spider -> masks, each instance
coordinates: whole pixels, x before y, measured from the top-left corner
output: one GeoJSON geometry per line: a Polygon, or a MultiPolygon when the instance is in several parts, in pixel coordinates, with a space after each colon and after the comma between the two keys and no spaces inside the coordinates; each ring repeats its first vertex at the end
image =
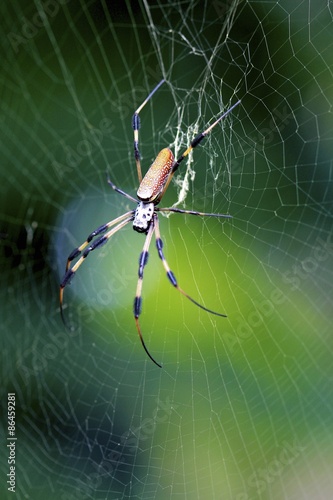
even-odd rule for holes
{"type": "Polygon", "coordinates": [[[161,367],[149,352],[143,339],[139,319],[142,308],[142,290],[144,269],[148,261],[149,249],[154,232],[157,251],[165,270],[169,282],[184,296],[197,306],[208,312],[223,317],[227,315],[210,310],[189,296],[179,285],[165,258],[163,251],[163,244],[160,233],[158,212],[170,212],[200,216],[231,218],[231,215],[212,213],[206,213],[189,210],[185,210],[172,207],[166,208],[157,207],[166,191],[173,176],[184,159],[226,115],[230,113],[240,102],[239,100],[204,131],[196,136],[181,156],[176,161],[173,154],[168,147],[161,150],[143,178],[141,170],[141,157],[139,149],[139,137],[140,119],[139,114],[154,94],[166,80],[163,79],[158,83],[145,100],[137,109],[132,118],[132,125],[134,132],[134,153],[139,183],[136,199],[117,187],[109,178],[108,183],[113,190],[137,204],[136,208],[99,227],[89,234],[86,241],[72,251],[67,259],[66,270],[60,285],[60,310],[63,321],[66,325],[63,309],[63,295],[64,289],[71,281],[80,266],[91,252],[105,244],[118,231],[129,223],[133,221],[133,230],[146,235],[142,251],[139,258],[138,279],[134,304],[134,318],[141,343],[147,355],[157,366],[161,367]],[[71,262],[78,257],[80,258],[71,267],[71,262]]]}

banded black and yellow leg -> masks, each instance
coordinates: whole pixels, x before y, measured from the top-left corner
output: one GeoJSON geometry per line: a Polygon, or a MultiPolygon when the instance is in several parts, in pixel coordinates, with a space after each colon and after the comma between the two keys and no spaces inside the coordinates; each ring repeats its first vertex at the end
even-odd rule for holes
{"type": "Polygon", "coordinates": [[[134,316],[138,333],[143,347],[148,356],[155,364],[161,368],[160,364],[156,362],[149,352],[146,346],[142,336],[139,320],[142,308],[142,291],[143,277],[144,269],[148,261],[149,253],[149,249],[153,233],[155,229],[154,225],[154,221],[153,219],[148,230],[143,248],[139,258],[138,279],[136,291],[136,295],[134,301],[134,316]]]}
{"type": "Polygon", "coordinates": [[[199,145],[204,138],[209,134],[214,127],[234,109],[241,101],[239,100],[234,104],[203,132],[197,135],[191,142],[189,146],[179,158],[175,161],[173,165],[172,170],[164,187],[163,192],[161,196],[162,197],[166,191],[174,174],[178,169],[180,164],[184,159],[195,147],[199,145]]]}
{"type": "Polygon", "coordinates": [[[227,218],[232,218],[232,216],[227,214],[210,213],[198,212],[199,211],[185,210],[171,207],[165,208],[157,207],[156,206],[155,211],[162,212],[169,212],[185,214],[200,216],[218,217],[227,218]]]}
{"type": "Polygon", "coordinates": [[[165,81],[163,78],[157,85],[150,93],[143,103],[139,106],[133,115],[132,120],[132,127],[134,131],[134,153],[136,164],[138,176],[139,184],[142,180],[141,161],[141,157],[139,149],[139,136],[140,120],[139,113],[147,103],[153,95],[165,81]]]}
{"type": "Polygon", "coordinates": [[[212,314],[223,317],[227,317],[226,315],[212,310],[207,308],[195,300],[190,296],[179,286],[176,278],[174,274],[171,270],[165,258],[163,251],[163,243],[161,239],[159,227],[159,222],[156,214],[154,221],[155,225],[156,245],[159,256],[162,261],[167,276],[171,284],[183,295],[187,298],[193,303],[202,309],[212,314]]]}
{"type": "Polygon", "coordinates": [[[212,124],[204,131],[200,133],[191,141],[190,145],[185,151],[175,162],[173,166],[173,170],[172,173],[175,173],[179,166],[179,165],[183,160],[190,152],[193,149],[198,145],[199,145],[204,138],[209,134],[214,127],[234,109],[241,101],[239,100],[234,104],[224,113],[212,124]]]}
{"type": "Polygon", "coordinates": [[[66,268],[66,273],[68,270],[71,262],[77,257],[81,254],[81,253],[89,244],[95,237],[107,231],[109,228],[127,218],[131,215],[134,216],[134,210],[128,212],[117,218],[99,227],[91,233],[90,233],[85,242],[78,247],[73,250],[67,259],[66,268]]]}
{"type": "Polygon", "coordinates": [[[100,227],[91,233],[83,244],[72,252],[68,258],[65,274],[60,284],[60,295],[59,293],[60,310],[63,321],[66,324],[63,312],[63,298],[64,288],[70,283],[79,267],[80,267],[90,252],[102,246],[107,243],[110,237],[127,224],[133,220],[134,211],[131,211],[100,227]],[[104,232],[115,224],[118,224],[103,235],[96,239],[89,245],[89,244],[94,237],[104,232]],[[80,255],[82,253],[81,257],[78,260],[71,268],[69,268],[71,261],[80,255]]]}

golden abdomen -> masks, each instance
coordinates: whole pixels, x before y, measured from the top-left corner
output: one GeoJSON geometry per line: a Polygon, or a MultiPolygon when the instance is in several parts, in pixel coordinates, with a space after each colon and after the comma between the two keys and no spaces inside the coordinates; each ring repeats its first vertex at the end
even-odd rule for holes
{"type": "Polygon", "coordinates": [[[159,153],[144,177],[137,191],[137,196],[141,201],[158,203],[164,191],[165,186],[172,170],[172,166],[174,162],[174,158],[173,154],[169,148],[164,148],[159,153]]]}

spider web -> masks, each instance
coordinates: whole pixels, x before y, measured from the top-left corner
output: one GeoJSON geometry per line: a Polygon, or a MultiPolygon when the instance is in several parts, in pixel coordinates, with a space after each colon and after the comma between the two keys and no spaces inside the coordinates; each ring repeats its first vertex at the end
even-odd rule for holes
{"type": "Polygon", "coordinates": [[[2,409],[1,498],[13,498],[8,489],[7,392],[16,394],[16,498],[21,499],[237,499],[326,499],[332,496],[332,268],[333,254],[332,225],[332,52],[332,2],[300,1],[125,2],[121,8],[116,2],[55,0],[24,2],[2,2],[1,127],[1,239],[2,409]],[[153,244],[145,271],[141,325],[148,350],[164,367],[160,370],[150,361],[140,345],[132,315],[139,255],[145,238],[128,227],[88,258],[65,293],[65,315],[76,328],[67,332],[59,318],[58,287],[68,254],[95,228],[133,208],[129,201],[111,190],[106,177],[134,197],[138,185],[133,152],[132,113],[163,77],[166,81],[141,112],[140,146],[144,172],[162,147],[171,147],[177,156],[184,151],[193,137],[239,99],[241,103],[185,160],[160,205],[234,215],[231,221],[174,214],[160,219],[166,257],[182,288],[205,306],[228,315],[227,319],[212,316],[194,306],[169,285],[153,244]]]}

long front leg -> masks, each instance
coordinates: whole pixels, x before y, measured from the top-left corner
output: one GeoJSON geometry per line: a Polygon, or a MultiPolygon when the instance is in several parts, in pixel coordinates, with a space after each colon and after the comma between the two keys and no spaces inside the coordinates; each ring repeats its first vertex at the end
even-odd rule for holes
{"type": "Polygon", "coordinates": [[[134,132],[134,153],[136,164],[138,176],[139,184],[142,180],[141,161],[141,157],[139,149],[139,136],[140,120],[139,113],[147,103],[153,95],[165,81],[163,78],[150,93],[143,103],[139,106],[133,115],[132,120],[132,125],[134,132]]]}

